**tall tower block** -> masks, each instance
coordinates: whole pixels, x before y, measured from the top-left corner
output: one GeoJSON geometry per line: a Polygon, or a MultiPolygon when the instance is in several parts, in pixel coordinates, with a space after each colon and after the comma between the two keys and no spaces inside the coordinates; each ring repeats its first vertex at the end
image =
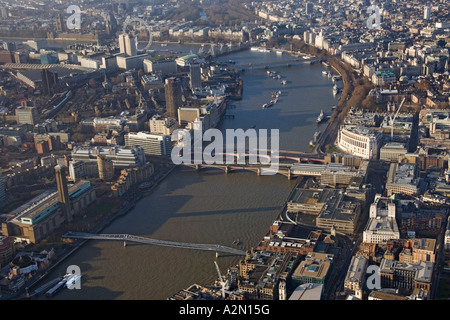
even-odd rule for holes
{"type": "Polygon", "coordinates": [[[58,196],[58,200],[60,203],[62,211],[66,218],[66,221],[69,222],[72,220],[71,207],[69,194],[68,189],[66,175],[67,177],[67,167],[58,164],[55,168],[55,175],[57,186],[58,196]]]}

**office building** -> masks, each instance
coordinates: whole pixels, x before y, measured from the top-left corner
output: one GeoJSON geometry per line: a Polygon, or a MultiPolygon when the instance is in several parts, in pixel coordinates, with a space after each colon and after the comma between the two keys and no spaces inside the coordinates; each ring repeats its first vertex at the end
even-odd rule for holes
{"type": "Polygon", "coordinates": [[[39,119],[39,115],[38,110],[34,107],[24,107],[22,106],[15,109],[16,120],[18,124],[30,124],[34,125],[38,123],[39,119]]]}
{"type": "Polygon", "coordinates": [[[311,15],[313,12],[314,7],[313,3],[309,2],[305,4],[305,11],[307,15],[311,15]]]}
{"type": "Polygon", "coordinates": [[[322,293],[323,291],[323,284],[306,283],[298,286],[291,295],[288,300],[300,300],[304,301],[311,300],[321,300],[322,293]]]}
{"type": "Polygon", "coordinates": [[[15,252],[14,238],[10,237],[0,236],[0,268],[4,267],[13,260],[15,252]]]}
{"type": "Polygon", "coordinates": [[[387,300],[391,301],[396,300],[405,301],[409,299],[396,293],[398,291],[395,289],[382,289],[380,290],[372,290],[368,296],[368,300],[387,300]]]}
{"type": "Polygon", "coordinates": [[[148,73],[159,74],[163,77],[177,72],[177,65],[174,59],[156,60],[146,59],[143,61],[144,71],[144,72],[148,73]]]}
{"type": "Polygon", "coordinates": [[[41,70],[42,88],[43,94],[48,95],[53,95],[56,91],[58,83],[58,73],[56,72],[51,71],[47,69],[43,69],[41,70]]]}
{"type": "Polygon", "coordinates": [[[70,161],[68,166],[69,170],[69,179],[74,182],[84,179],[93,178],[99,178],[99,170],[98,163],[96,162],[76,160],[77,161],[70,161]]]}
{"type": "Polygon", "coordinates": [[[377,195],[370,207],[369,220],[363,232],[363,242],[370,243],[385,243],[390,240],[400,239],[400,234],[396,219],[396,204],[391,198],[387,198],[377,195]]]}
{"type": "Polygon", "coordinates": [[[51,151],[55,151],[63,149],[63,145],[61,142],[60,136],[56,135],[40,134],[34,134],[34,139],[36,150],[37,152],[41,154],[43,153],[47,153],[51,151]]]}
{"type": "Polygon", "coordinates": [[[181,82],[179,79],[172,77],[165,79],[165,87],[164,85],[165,92],[166,106],[166,110],[168,117],[174,118],[178,120],[178,110],[182,105],[182,89],[181,82]]]}
{"type": "Polygon", "coordinates": [[[202,87],[201,75],[201,71],[200,64],[196,63],[191,63],[189,67],[190,69],[189,78],[190,76],[190,86],[192,91],[194,91],[197,89],[201,89],[202,87]]]}
{"type": "Polygon", "coordinates": [[[450,251],[450,220],[449,218],[447,222],[446,229],[444,239],[444,248],[446,251],[450,251]]]}
{"type": "Polygon", "coordinates": [[[141,147],[147,155],[155,155],[170,156],[172,148],[171,136],[162,134],[153,134],[149,132],[129,132],[125,137],[125,146],[130,148],[137,146],[141,147]]]}
{"type": "Polygon", "coordinates": [[[0,172],[0,208],[5,204],[6,200],[6,192],[2,174],[0,172]]]}
{"type": "Polygon", "coordinates": [[[347,295],[353,295],[361,300],[363,296],[363,291],[365,283],[366,277],[366,271],[368,264],[367,258],[361,255],[356,255],[358,256],[353,256],[348,270],[344,282],[344,290],[347,295]]]}
{"type": "Polygon", "coordinates": [[[140,147],[125,148],[117,146],[105,147],[98,146],[96,147],[84,147],[80,146],[75,148],[72,152],[72,160],[75,161],[93,162],[98,164],[97,155],[104,155],[106,159],[111,160],[115,169],[119,169],[136,166],[140,166],[146,164],[144,149],[140,147]]]}
{"type": "Polygon", "coordinates": [[[143,53],[145,54],[138,54],[140,55],[135,54],[132,56],[127,55],[123,56],[117,56],[116,59],[117,67],[120,69],[128,70],[135,69],[141,69],[143,66],[143,61],[151,57],[151,54],[143,53]]]}
{"type": "Polygon", "coordinates": [[[425,6],[424,9],[424,20],[430,20],[431,18],[431,7],[427,6],[425,6]]]}
{"type": "Polygon", "coordinates": [[[130,57],[136,55],[137,53],[137,38],[133,35],[124,33],[119,35],[119,45],[120,53],[122,53],[130,57]]]}
{"type": "Polygon", "coordinates": [[[388,143],[384,145],[384,146],[380,148],[380,160],[391,162],[398,162],[399,157],[401,157],[408,153],[408,152],[404,145],[400,143],[392,142],[393,143],[388,143]]]}
{"type": "Polygon", "coordinates": [[[245,299],[252,300],[276,300],[285,296],[285,292],[283,292],[283,285],[291,276],[295,269],[296,263],[294,262],[298,259],[299,255],[293,252],[279,253],[261,251],[252,249],[246,253],[245,259],[239,261],[239,271],[240,281],[236,281],[238,286],[239,291],[243,292],[245,299]]]}
{"type": "Polygon", "coordinates": [[[116,32],[117,28],[117,21],[113,13],[109,12],[111,13],[107,13],[106,16],[105,20],[106,20],[105,24],[106,30],[109,35],[111,35],[116,32]]]}
{"type": "Polygon", "coordinates": [[[85,167],[88,162],[78,160],[76,161],[70,161],[69,164],[69,179],[72,181],[76,181],[78,180],[89,176],[86,172],[86,171],[85,167]]]}
{"type": "Polygon", "coordinates": [[[380,146],[382,139],[382,135],[378,132],[370,128],[358,126],[347,125],[340,128],[338,135],[338,147],[344,152],[358,156],[364,159],[377,159],[380,146]]]}
{"type": "Polygon", "coordinates": [[[154,134],[172,135],[173,131],[175,130],[179,127],[178,123],[175,119],[171,118],[162,118],[161,116],[155,115],[149,120],[149,124],[150,132],[154,134]]]}
{"type": "Polygon", "coordinates": [[[40,56],[40,60],[42,65],[55,64],[59,64],[59,60],[58,55],[56,52],[48,52],[44,53],[41,53],[40,56]]]}
{"type": "Polygon", "coordinates": [[[9,18],[9,12],[8,8],[4,7],[0,7],[0,16],[2,19],[6,19],[9,18]]]}
{"type": "Polygon", "coordinates": [[[124,33],[122,34],[120,34],[118,40],[120,53],[122,54],[126,54],[125,36],[126,34],[124,33]]]}
{"type": "Polygon", "coordinates": [[[335,196],[333,196],[328,199],[326,204],[316,219],[316,225],[318,228],[322,228],[329,231],[334,230],[337,232],[347,234],[349,235],[354,233],[361,210],[361,205],[359,201],[347,200],[345,194],[341,191],[335,196]]]}
{"type": "Polygon", "coordinates": [[[418,187],[418,166],[415,164],[411,164],[407,163],[403,164],[395,163],[391,163],[390,166],[386,183],[386,187],[387,195],[390,196],[394,194],[417,195],[419,190],[418,187]]]}
{"type": "MultiPolygon", "coordinates": [[[[404,262],[409,262],[417,264],[421,261],[435,262],[435,258],[436,239],[426,238],[415,238],[413,239],[408,239],[404,244],[404,249],[402,250],[404,262]],[[408,253],[409,257],[406,256],[408,253]]],[[[399,257],[399,261],[402,261],[399,257]]]]}
{"type": "Polygon", "coordinates": [[[287,212],[292,213],[301,213],[315,215],[319,215],[322,211],[330,198],[337,197],[340,192],[339,190],[331,189],[315,190],[317,189],[296,189],[291,198],[287,204],[287,212]]]}
{"type": "Polygon", "coordinates": [[[382,288],[394,288],[406,291],[412,293],[415,289],[419,290],[423,290],[430,293],[432,280],[434,263],[433,262],[421,261],[417,264],[411,263],[401,262],[391,259],[382,259],[379,270],[380,274],[382,288]]]}
{"type": "Polygon", "coordinates": [[[305,260],[301,262],[295,270],[292,275],[292,282],[294,286],[296,286],[307,283],[320,284],[326,286],[326,281],[330,272],[332,265],[334,256],[331,254],[320,253],[316,252],[312,252],[306,256],[305,260]]]}

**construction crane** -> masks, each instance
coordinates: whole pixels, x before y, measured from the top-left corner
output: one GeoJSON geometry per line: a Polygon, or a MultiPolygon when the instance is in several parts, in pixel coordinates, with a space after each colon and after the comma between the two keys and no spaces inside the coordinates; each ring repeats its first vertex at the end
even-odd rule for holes
{"type": "Polygon", "coordinates": [[[391,141],[393,140],[393,136],[394,122],[397,117],[399,112],[403,105],[406,99],[407,98],[403,98],[402,103],[401,101],[400,105],[395,114],[393,117],[390,117],[391,134],[391,141]]]}
{"type": "Polygon", "coordinates": [[[214,263],[216,267],[219,277],[220,285],[221,283],[222,298],[225,299],[225,282],[222,276],[218,265],[216,261],[214,261],[214,263]]]}

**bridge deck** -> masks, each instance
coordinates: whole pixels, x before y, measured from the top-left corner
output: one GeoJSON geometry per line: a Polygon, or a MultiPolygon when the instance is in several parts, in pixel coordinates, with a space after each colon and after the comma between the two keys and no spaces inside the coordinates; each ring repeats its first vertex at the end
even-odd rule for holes
{"type": "Polygon", "coordinates": [[[244,255],[247,253],[245,251],[224,246],[215,244],[199,244],[160,240],[126,234],[97,234],[85,233],[69,232],[63,235],[64,238],[82,239],[97,240],[112,240],[127,241],[147,244],[174,247],[190,249],[205,250],[211,251],[222,252],[238,255],[244,255]]]}
{"type": "Polygon", "coordinates": [[[257,70],[266,69],[281,68],[298,66],[308,64],[314,63],[318,61],[318,59],[310,59],[306,60],[296,60],[288,61],[281,63],[277,63],[269,64],[265,63],[251,64],[237,64],[232,67],[236,69],[257,70]]]}

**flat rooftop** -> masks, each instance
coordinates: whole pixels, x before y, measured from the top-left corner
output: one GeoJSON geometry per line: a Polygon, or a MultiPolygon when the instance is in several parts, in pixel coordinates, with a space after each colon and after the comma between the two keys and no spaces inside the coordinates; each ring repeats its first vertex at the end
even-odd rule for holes
{"type": "MultiPolygon", "coordinates": [[[[11,213],[18,214],[12,219],[18,222],[28,224],[35,224],[44,219],[59,208],[58,192],[53,190],[47,190],[11,213]]],[[[73,199],[79,196],[92,187],[89,181],[78,181],[77,183],[68,185],[69,198],[73,199]]]]}
{"type": "Polygon", "coordinates": [[[296,189],[290,200],[295,203],[309,204],[326,203],[329,199],[333,199],[333,197],[337,197],[341,191],[334,189],[296,189]]]}
{"type": "Polygon", "coordinates": [[[307,284],[303,284],[297,287],[294,291],[289,298],[289,300],[320,300],[323,288],[323,284],[317,284],[309,283],[307,284]]]}

